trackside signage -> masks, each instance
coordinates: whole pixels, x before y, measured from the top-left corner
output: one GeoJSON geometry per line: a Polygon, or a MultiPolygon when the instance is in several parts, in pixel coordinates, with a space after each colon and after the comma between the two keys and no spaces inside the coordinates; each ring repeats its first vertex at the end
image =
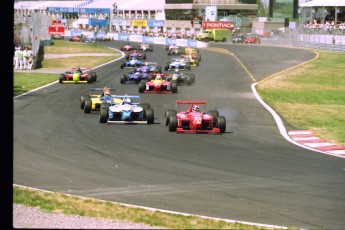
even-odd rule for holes
{"type": "Polygon", "coordinates": [[[202,28],[205,29],[231,29],[233,27],[233,23],[232,22],[224,21],[203,21],[202,24],[202,28]]]}

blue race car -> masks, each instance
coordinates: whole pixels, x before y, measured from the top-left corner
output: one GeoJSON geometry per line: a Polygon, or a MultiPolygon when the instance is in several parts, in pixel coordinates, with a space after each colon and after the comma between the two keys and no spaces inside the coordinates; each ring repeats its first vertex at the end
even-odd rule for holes
{"type": "Polygon", "coordinates": [[[99,118],[99,122],[102,123],[113,124],[111,123],[130,124],[154,124],[154,111],[148,103],[141,103],[140,96],[132,96],[124,95],[122,96],[114,96],[114,98],[118,98],[122,99],[123,103],[121,104],[109,104],[105,103],[101,105],[99,118]]]}
{"type": "MultiPolygon", "coordinates": [[[[135,71],[133,72],[127,73],[122,75],[120,79],[121,84],[126,84],[135,83],[137,84],[143,80],[146,80],[146,82],[149,78],[150,74],[149,72],[145,72],[135,71]]],[[[134,70],[136,70],[135,68],[134,70]]]]}
{"type": "Polygon", "coordinates": [[[121,63],[121,69],[126,68],[130,68],[143,66],[144,64],[144,62],[140,60],[134,58],[132,59],[127,61],[123,61],[123,63],[121,63]]]}
{"type": "Polygon", "coordinates": [[[157,65],[159,64],[156,62],[145,62],[143,66],[140,67],[135,69],[135,72],[152,73],[156,74],[157,73],[161,73],[162,71],[162,67],[157,65]]]}
{"type": "Polygon", "coordinates": [[[174,69],[185,70],[191,70],[191,66],[189,60],[185,58],[184,58],[175,57],[171,59],[171,62],[166,63],[165,67],[165,71],[176,70],[174,69]]]}

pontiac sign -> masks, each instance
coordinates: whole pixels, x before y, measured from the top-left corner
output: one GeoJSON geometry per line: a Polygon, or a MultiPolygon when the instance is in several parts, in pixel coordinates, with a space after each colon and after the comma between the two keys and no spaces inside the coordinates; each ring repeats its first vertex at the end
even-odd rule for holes
{"type": "Polygon", "coordinates": [[[202,26],[203,29],[231,29],[233,27],[233,23],[232,22],[224,21],[203,21],[202,26]]]}

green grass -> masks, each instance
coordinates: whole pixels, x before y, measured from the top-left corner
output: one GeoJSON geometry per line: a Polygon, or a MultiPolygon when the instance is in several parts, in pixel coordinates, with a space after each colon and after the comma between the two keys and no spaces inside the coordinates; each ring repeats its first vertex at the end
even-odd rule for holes
{"type": "Polygon", "coordinates": [[[268,104],[290,124],[297,129],[304,129],[311,130],[315,135],[340,145],[345,146],[345,76],[344,68],[345,58],[345,53],[340,53],[324,51],[320,51],[318,59],[303,66],[261,82],[257,86],[258,91],[263,100],[268,104]]]}
{"type": "Polygon", "coordinates": [[[108,48],[104,46],[100,46],[93,43],[87,43],[73,42],[57,40],[53,40],[51,46],[45,46],[44,49],[45,53],[54,54],[64,54],[85,53],[119,53],[114,50],[108,48]]]}
{"type": "Polygon", "coordinates": [[[163,228],[176,229],[245,229],[249,230],[264,229],[270,229],[266,228],[238,223],[229,223],[224,221],[202,218],[195,216],[187,216],[156,211],[146,210],[142,208],[135,208],[109,202],[101,202],[95,199],[83,199],[76,197],[68,196],[58,193],[51,193],[34,190],[25,189],[20,187],[14,186],[13,193],[13,202],[15,203],[38,208],[47,212],[56,213],[62,213],[66,214],[108,219],[118,221],[122,221],[134,223],[140,223],[163,228]]]}

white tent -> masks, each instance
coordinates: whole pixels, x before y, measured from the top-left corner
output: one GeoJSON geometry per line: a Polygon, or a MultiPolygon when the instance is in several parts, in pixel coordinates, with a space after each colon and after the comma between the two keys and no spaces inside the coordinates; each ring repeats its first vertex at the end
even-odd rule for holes
{"type": "Polygon", "coordinates": [[[300,7],[345,7],[345,0],[313,0],[302,4],[300,4],[300,7]]]}

